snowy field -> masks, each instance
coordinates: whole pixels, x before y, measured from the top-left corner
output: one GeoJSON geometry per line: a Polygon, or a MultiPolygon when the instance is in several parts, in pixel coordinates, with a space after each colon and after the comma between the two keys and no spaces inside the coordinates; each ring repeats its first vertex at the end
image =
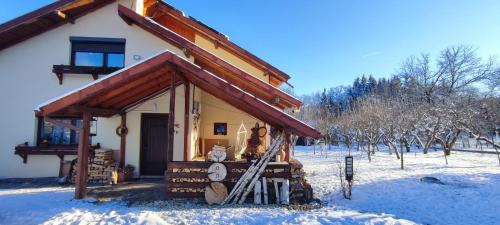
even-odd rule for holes
{"type": "Polygon", "coordinates": [[[344,200],[339,192],[338,181],[335,175],[336,163],[344,153],[339,153],[338,149],[331,150],[325,159],[325,154],[314,154],[311,148],[303,147],[296,150],[295,157],[302,161],[315,192],[315,197],[320,198],[325,207],[309,211],[289,210],[283,207],[255,207],[251,205],[236,207],[209,207],[197,202],[187,203],[171,201],[162,201],[140,206],[128,206],[123,202],[97,203],[87,200],[80,201],[72,200],[73,188],[46,188],[0,189],[0,224],[186,224],[484,224],[500,224],[500,169],[495,154],[453,153],[448,159],[450,164],[446,165],[441,152],[431,152],[427,155],[411,153],[405,154],[405,170],[400,170],[400,163],[395,157],[384,152],[377,152],[370,164],[364,154],[354,153],[356,177],[352,200],[344,200]],[[444,185],[425,183],[418,181],[423,176],[436,177],[445,183],[444,185]]]}

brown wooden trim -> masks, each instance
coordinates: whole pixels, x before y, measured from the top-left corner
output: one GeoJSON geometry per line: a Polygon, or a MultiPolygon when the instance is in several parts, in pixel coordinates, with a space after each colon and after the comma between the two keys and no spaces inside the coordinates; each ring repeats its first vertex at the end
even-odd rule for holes
{"type": "Polygon", "coordinates": [[[22,42],[38,35],[56,28],[68,23],[74,24],[75,20],[108,4],[115,2],[115,0],[107,0],[95,1],[91,3],[75,7],[66,9],[64,7],[79,0],[60,0],[12,20],[0,25],[0,51],[16,44],[22,42]],[[56,12],[58,8],[68,16],[64,19],[58,16],[56,12]],[[5,41],[1,40],[6,36],[10,36],[9,40],[5,41]],[[52,21],[50,23],[46,21],[52,21]]]}
{"type": "Polygon", "coordinates": [[[80,136],[78,148],[77,171],[76,177],[75,188],[75,199],[81,199],[86,197],[87,191],[87,182],[88,168],[89,150],[89,146],[90,124],[91,116],[90,112],[86,111],[83,114],[83,127],[81,133],[80,131],[80,136]]]}
{"type": "Polygon", "coordinates": [[[285,155],[285,159],[283,159],[287,162],[291,161],[290,160],[290,137],[291,137],[290,133],[286,133],[285,136],[285,143],[284,147],[285,155]]]}
{"type": "Polygon", "coordinates": [[[197,21],[190,17],[185,17],[182,12],[176,9],[172,6],[162,1],[158,1],[157,6],[160,11],[164,13],[169,15],[175,19],[181,22],[195,30],[200,34],[213,40],[218,47],[222,47],[232,53],[239,56],[244,60],[264,71],[268,71],[278,78],[284,82],[288,80],[290,76],[268,63],[256,56],[237,45],[227,39],[227,37],[223,35],[211,28],[197,21]]]}
{"type": "Polygon", "coordinates": [[[185,81],[184,84],[185,84],[184,109],[184,160],[189,162],[190,158],[190,140],[188,136],[189,132],[189,128],[190,120],[189,122],[190,108],[190,85],[189,81],[185,81]]]}
{"type": "MultiPolygon", "coordinates": [[[[62,160],[65,155],[77,155],[77,151],[78,147],[77,145],[52,145],[44,147],[40,146],[24,146],[20,145],[15,147],[15,151],[14,154],[19,155],[23,159],[23,163],[27,163],[29,155],[54,155],[58,156],[62,160]]],[[[94,146],[90,146],[90,152],[92,153],[94,149],[100,148],[99,144],[94,146]]]]}
{"type": "MultiPolygon", "coordinates": [[[[214,162],[198,161],[188,161],[186,162],[170,162],[167,166],[167,170],[170,172],[174,169],[197,168],[209,168],[213,163],[214,162]]],[[[222,162],[228,169],[246,169],[250,167],[251,163],[247,162],[226,161],[222,162]]],[[[287,163],[271,163],[267,165],[266,169],[279,169],[288,168],[291,166],[287,163]]]]}
{"type": "Polygon", "coordinates": [[[95,103],[92,101],[94,105],[99,105],[103,107],[110,107],[116,105],[127,105],[130,99],[135,98],[140,98],[144,92],[150,92],[159,89],[164,88],[169,83],[170,77],[168,76],[163,76],[157,72],[147,75],[152,79],[144,78],[132,81],[128,84],[124,85],[121,87],[110,91],[102,96],[97,97],[95,103]],[[128,85],[132,83],[134,85],[128,85]]]}
{"type": "Polygon", "coordinates": [[[264,99],[268,99],[268,103],[272,103],[273,98],[269,99],[268,97],[264,96],[262,90],[269,95],[269,94],[279,96],[282,100],[287,101],[296,106],[301,106],[302,102],[267,83],[255,77],[227,62],[199,47],[195,44],[173,32],[162,27],[157,24],[152,22],[131,10],[123,6],[119,6],[118,9],[119,13],[122,18],[127,18],[139,26],[157,36],[180,48],[186,49],[190,54],[194,56],[197,61],[201,61],[211,67],[220,68],[228,73],[232,74],[233,83],[237,79],[243,80],[237,83],[244,89],[264,99]],[[255,88],[248,88],[251,86],[255,88]]]}
{"type": "MultiPolygon", "coordinates": [[[[164,76],[173,76],[174,72],[182,73],[185,78],[194,85],[222,100],[247,113],[262,121],[266,122],[278,128],[286,128],[299,135],[309,136],[315,138],[320,137],[321,133],[306,125],[275,107],[253,95],[242,90],[238,87],[230,83],[178,56],[171,52],[166,51],[142,63],[121,72],[117,74],[71,94],[46,105],[41,108],[42,114],[47,115],[53,113],[57,114],[59,111],[67,109],[73,105],[78,104],[82,104],[116,89],[126,85],[129,81],[140,78],[147,79],[149,73],[160,68],[169,68],[170,73],[164,76]]],[[[171,90],[175,90],[175,81],[180,79],[173,78],[170,81],[171,90]]],[[[131,100],[138,101],[147,96],[144,92],[140,99],[131,100]]],[[[175,103],[173,100],[170,105],[175,108],[175,103]]],[[[175,91],[172,91],[171,97],[175,97],[175,91]]],[[[172,119],[172,127],[175,120],[172,119]]]]}
{"type": "MultiPolygon", "coordinates": [[[[146,96],[138,101],[136,101],[136,102],[126,106],[125,109],[129,109],[141,104],[149,100],[150,99],[160,95],[164,93],[169,90],[170,90],[170,86],[167,86],[169,87],[163,89],[159,89],[159,90],[151,94],[146,96]]],[[[180,85],[180,84],[178,81],[176,84],[176,87],[180,85]]]]}
{"type": "Polygon", "coordinates": [[[57,76],[59,80],[59,84],[61,85],[63,84],[63,80],[64,74],[87,74],[92,75],[93,79],[96,80],[98,79],[98,75],[106,75],[121,69],[120,67],[104,67],[84,66],[62,65],[53,65],[53,73],[57,76]]]}
{"type": "MultiPolygon", "coordinates": [[[[223,100],[245,112],[250,114],[263,121],[267,122],[276,127],[286,127],[291,130],[300,135],[308,136],[316,138],[320,137],[321,133],[303,123],[278,109],[247,93],[229,83],[225,82],[224,80],[215,78],[214,75],[177,56],[178,57],[172,57],[171,61],[176,65],[177,69],[181,71],[194,85],[203,89],[218,98],[223,100]]],[[[166,52],[172,54],[174,53],[166,52]]]]}
{"type": "Polygon", "coordinates": [[[78,111],[87,111],[91,112],[94,116],[105,116],[107,117],[119,114],[121,114],[126,113],[122,110],[118,110],[105,108],[94,107],[90,107],[81,105],[77,105],[73,107],[73,108],[78,111]]]}
{"type": "MultiPolygon", "coordinates": [[[[125,160],[126,154],[125,156],[126,146],[126,134],[122,134],[120,137],[120,160],[119,167],[123,170],[125,167],[125,160]]],[[[127,127],[126,122],[126,113],[122,113],[121,116],[121,127],[127,127]]]]}
{"type": "MultiPolygon", "coordinates": [[[[166,192],[167,198],[172,199],[178,198],[182,199],[203,198],[204,194],[204,188],[211,183],[207,176],[207,169],[213,162],[205,162],[191,161],[189,162],[170,162],[167,166],[167,171],[165,172],[166,192]],[[191,182],[177,180],[180,178],[195,178],[199,180],[191,182]],[[193,170],[190,172],[178,172],[184,169],[202,169],[197,172],[193,170]],[[176,191],[177,188],[184,188],[183,192],[176,191]],[[176,172],[173,172],[175,168],[176,172]]],[[[233,188],[238,180],[246,171],[250,167],[251,163],[243,162],[231,162],[221,162],[226,166],[228,173],[225,179],[221,182],[230,190],[233,188]]],[[[291,179],[291,166],[287,163],[272,163],[274,164],[269,164],[261,175],[262,177],[291,179]]]]}
{"type": "Polygon", "coordinates": [[[33,11],[13,19],[2,24],[0,24],[0,33],[3,32],[7,31],[15,27],[26,23],[30,21],[33,21],[45,15],[52,13],[57,9],[75,1],[77,0],[60,0],[62,1],[57,1],[55,2],[33,11]]]}
{"type": "Polygon", "coordinates": [[[168,135],[169,137],[168,142],[169,140],[168,147],[168,155],[167,166],[169,162],[173,161],[174,143],[175,123],[175,103],[176,87],[175,85],[176,71],[172,72],[171,73],[171,77],[172,76],[170,84],[170,90],[169,111],[169,121],[168,125],[169,127],[168,131],[169,131],[168,135]]]}
{"type": "Polygon", "coordinates": [[[127,83],[118,88],[111,90],[95,98],[91,99],[88,103],[88,105],[93,106],[100,105],[104,106],[109,101],[115,101],[115,97],[120,97],[131,92],[135,91],[142,86],[146,86],[154,81],[158,80],[160,75],[163,74],[163,69],[159,69],[151,73],[149,73],[147,77],[139,77],[132,79],[127,83]]]}

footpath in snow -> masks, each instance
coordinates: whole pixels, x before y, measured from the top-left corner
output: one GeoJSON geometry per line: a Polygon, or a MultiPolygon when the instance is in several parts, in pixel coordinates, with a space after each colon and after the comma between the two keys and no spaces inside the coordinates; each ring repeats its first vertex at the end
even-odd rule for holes
{"type": "Polygon", "coordinates": [[[326,154],[314,153],[311,147],[297,147],[295,155],[303,164],[316,195],[324,203],[324,208],[307,211],[290,210],[281,206],[258,207],[249,204],[235,207],[211,207],[199,202],[159,201],[139,206],[128,206],[123,202],[94,203],[88,200],[72,200],[74,189],[61,187],[5,189],[0,189],[0,224],[135,224],[496,224],[500,223],[500,169],[495,155],[470,153],[453,153],[448,159],[450,164],[446,165],[441,152],[430,152],[427,156],[419,152],[405,154],[405,170],[400,170],[400,161],[386,152],[377,152],[370,164],[365,155],[354,151],[355,182],[352,200],[345,200],[339,192],[339,183],[337,177],[337,162],[343,162],[345,149],[333,148],[326,154]],[[431,176],[440,179],[445,185],[420,182],[420,177],[431,176]]]}

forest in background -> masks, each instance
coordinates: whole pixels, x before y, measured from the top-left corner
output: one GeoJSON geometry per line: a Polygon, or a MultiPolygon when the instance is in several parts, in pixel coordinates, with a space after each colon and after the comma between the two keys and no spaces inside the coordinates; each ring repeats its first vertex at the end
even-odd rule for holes
{"type": "MultiPolygon", "coordinates": [[[[403,157],[404,151],[409,151],[411,145],[417,145],[425,155],[432,145],[437,145],[442,149],[445,159],[451,152],[457,142],[463,138],[473,138],[480,142],[491,145],[498,152],[499,144],[495,142],[495,136],[500,130],[500,67],[495,55],[483,60],[478,54],[478,49],[472,46],[458,45],[443,49],[434,59],[428,54],[411,56],[402,62],[396,73],[389,78],[375,79],[372,75],[357,77],[351,86],[338,86],[308,95],[300,96],[304,104],[300,111],[291,114],[321,131],[324,135],[323,142],[336,145],[344,144],[350,148],[355,146],[356,150],[366,152],[369,161],[380,143],[387,146],[390,154],[394,153],[401,162],[401,168],[404,167],[403,157]]],[[[309,140],[316,143],[321,140],[309,140]]],[[[500,156],[497,157],[500,165],[500,156]]]]}

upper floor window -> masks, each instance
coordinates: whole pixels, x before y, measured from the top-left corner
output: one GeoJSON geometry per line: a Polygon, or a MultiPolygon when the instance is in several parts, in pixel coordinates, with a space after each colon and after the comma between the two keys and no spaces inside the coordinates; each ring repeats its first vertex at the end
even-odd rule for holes
{"type": "Polygon", "coordinates": [[[70,37],[71,45],[71,66],[84,66],[103,67],[107,68],[112,67],[116,67],[120,68],[124,67],[125,53],[125,39],[115,38],[100,38],[78,37],[70,37]]]}

